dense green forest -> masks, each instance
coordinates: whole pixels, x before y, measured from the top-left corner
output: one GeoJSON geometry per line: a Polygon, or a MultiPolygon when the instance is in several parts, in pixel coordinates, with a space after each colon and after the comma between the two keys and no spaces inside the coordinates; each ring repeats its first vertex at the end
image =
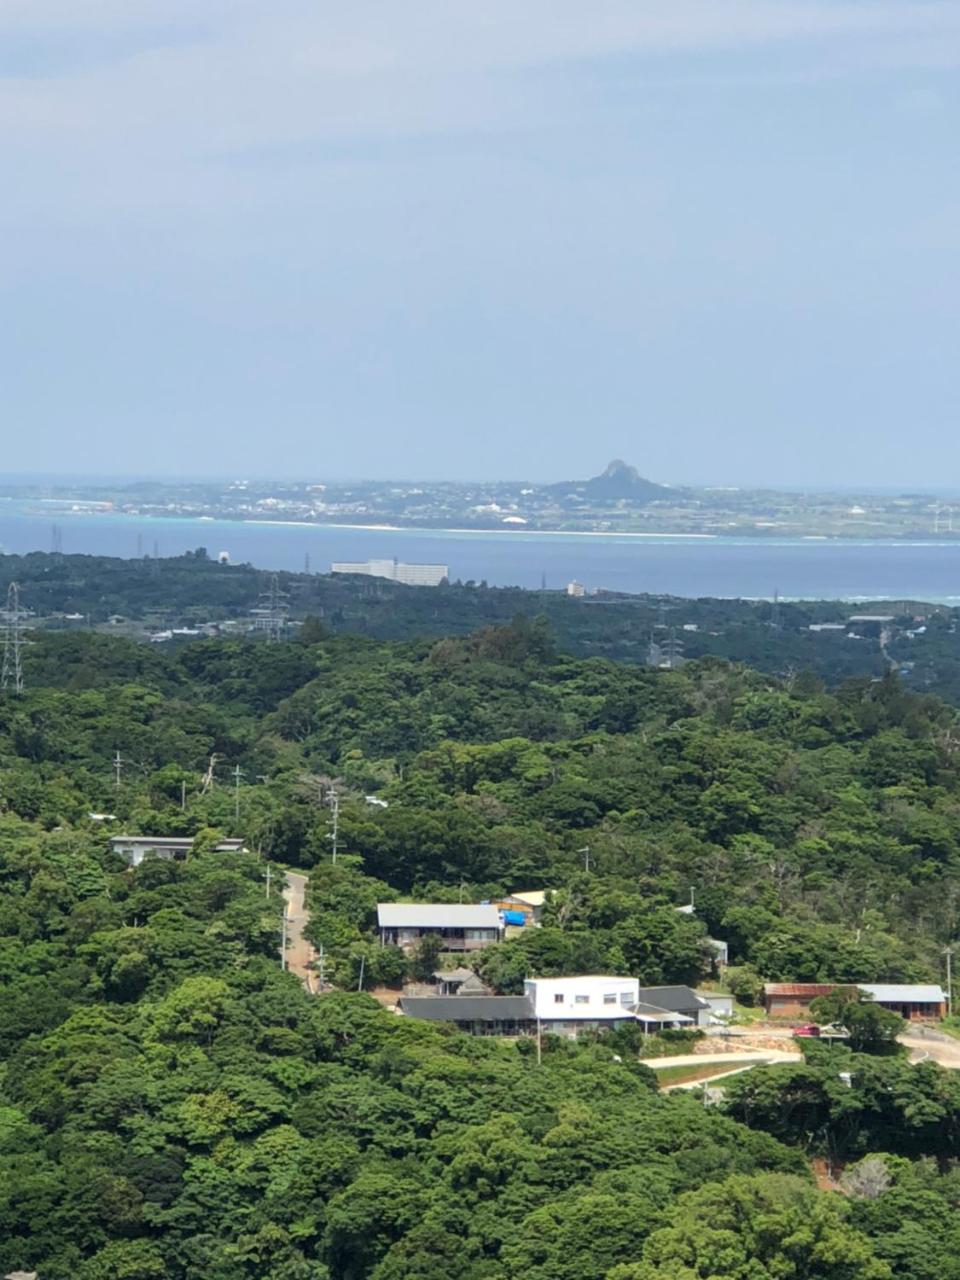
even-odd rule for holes
{"type": "MultiPolygon", "coordinates": [[[[886,656],[880,647],[878,628],[869,628],[854,641],[843,631],[810,632],[810,624],[841,622],[858,609],[840,602],[782,602],[664,597],[603,592],[583,598],[569,598],[563,590],[535,591],[456,582],[437,588],[412,588],[378,579],[283,572],[276,575],[281,598],[294,621],[314,616],[333,634],[358,634],[381,640],[404,640],[472,633],[487,625],[507,625],[517,616],[546,617],[559,648],[573,655],[645,664],[653,642],[665,657],[672,647],[682,658],[720,657],[786,678],[808,670],[833,685],[854,675],[882,676],[893,664],[900,668],[910,689],[934,693],[960,706],[960,638],[957,609],[901,601],[871,604],[868,611],[895,615],[897,621],[886,656]]],[[[20,583],[24,605],[38,615],[78,614],[96,627],[114,615],[154,627],[246,618],[250,610],[263,603],[274,575],[247,565],[219,565],[201,550],[175,558],[126,560],[116,558],[41,553],[0,557],[0,593],[14,580],[20,583]]]]}
{"type": "Polygon", "coordinates": [[[484,952],[481,971],[498,990],[513,991],[524,974],[611,969],[653,982],[694,981],[708,966],[707,934],[726,939],[744,993],[761,978],[861,980],[940,977],[940,947],[957,935],[960,793],[956,712],[934,698],[908,693],[893,675],[827,686],[808,674],[781,680],[709,657],[666,672],[561,654],[546,623],[524,619],[464,636],[387,642],[306,625],[294,643],[201,639],[171,650],[83,632],[36,634],[27,654],[27,691],[0,697],[0,1261],[52,1280],[298,1280],[720,1280],[960,1277],[959,1084],[937,1066],[813,1045],[801,1066],[757,1068],[715,1108],[687,1095],[660,1095],[629,1037],[588,1043],[502,1044],[399,1018],[354,987],[395,983],[416,960],[374,944],[375,901],[415,894],[438,900],[541,887],[551,890],[544,928],[484,952]],[[309,870],[313,936],[326,946],[337,991],[314,998],[279,968],[280,898],[263,879],[267,862],[309,870]],[[130,871],[107,850],[107,831],[122,829],[197,836],[197,852],[183,863],[148,862],[130,871]],[[809,1155],[844,1162],[847,1195],[816,1190],[809,1155]],[[331,863],[329,785],[340,793],[339,861],[331,863]],[[218,833],[243,835],[249,855],[207,853],[218,833]],[[676,912],[695,890],[696,916],[676,912]],[[212,756],[215,786],[200,793],[212,756]]]}

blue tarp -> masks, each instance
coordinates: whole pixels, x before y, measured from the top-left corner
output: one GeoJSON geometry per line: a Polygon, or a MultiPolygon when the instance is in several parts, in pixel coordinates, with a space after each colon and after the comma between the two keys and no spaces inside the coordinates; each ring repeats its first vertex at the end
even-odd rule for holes
{"type": "Polygon", "coordinates": [[[516,910],[508,910],[503,913],[505,925],[524,925],[526,921],[526,916],[524,912],[516,910]]]}

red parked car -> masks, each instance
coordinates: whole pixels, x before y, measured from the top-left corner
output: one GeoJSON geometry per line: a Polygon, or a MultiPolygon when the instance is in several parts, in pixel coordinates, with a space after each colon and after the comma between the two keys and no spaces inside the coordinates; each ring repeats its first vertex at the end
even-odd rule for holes
{"type": "Polygon", "coordinates": [[[820,1027],[816,1024],[803,1024],[793,1028],[793,1037],[811,1037],[815,1038],[820,1037],[821,1031],[820,1027]]]}

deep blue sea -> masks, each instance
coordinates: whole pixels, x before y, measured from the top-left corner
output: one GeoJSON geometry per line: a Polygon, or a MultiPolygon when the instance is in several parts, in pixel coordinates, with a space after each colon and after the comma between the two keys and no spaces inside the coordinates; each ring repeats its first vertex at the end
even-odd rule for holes
{"type": "Polygon", "coordinates": [[[204,545],[212,556],[226,550],[233,562],[247,561],[261,568],[303,571],[307,556],[313,572],[328,572],[332,561],[392,557],[404,560],[448,564],[451,578],[517,586],[561,588],[574,578],[588,587],[695,597],[770,597],[777,591],[782,598],[903,599],[960,603],[960,542],[834,541],[751,538],[699,538],[556,534],[511,531],[482,533],[406,529],[402,530],[181,519],[153,519],[112,514],[22,513],[9,504],[0,508],[0,550],[10,553],[52,549],[54,523],[59,528],[64,552],[134,557],[140,554],[171,556],[204,545]]]}

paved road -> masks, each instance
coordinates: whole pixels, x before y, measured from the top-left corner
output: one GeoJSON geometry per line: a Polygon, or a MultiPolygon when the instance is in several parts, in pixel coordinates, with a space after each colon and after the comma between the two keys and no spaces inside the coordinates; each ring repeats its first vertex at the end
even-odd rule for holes
{"type": "Polygon", "coordinates": [[[907,1032],[899,1037],[901,1043],[907,1046],[910,1051],[910,1062],[932,1060],[944,1068],[960,1069],[960,1041],[932,1028],[920,1027],[910,1027],[907,1032]]]}
{"type": "Polygon", "coordinates": [[[284,898],[287,904],[287,968],[301,978],[308,991],[315,994],[315,979],[310,965],[314,958],[314,950],[311,943],[304,937],[302,931],[309,918],[305,905],[305,895],[308,876],[288,871],[285,876],[284,898]]]}
{"type": "MultiPolygon", "coordinates": [[[[899,1037],[899,1042],[908,1048],[910,1061],[914,1063],[931,1059],[946,1068],[960,1070],[960,1041],[932,1027],[913,1024],[899,1037]]],[[[753,1031],[753,1036],[769,1040],[778,1039],[786,1041],[793,1039],[792,1027],[764,1027],[753,1031]]],[[[740,1038],[750,1040],[751,1033],[749,1029],[739,1029],[734,1029],[740,1038]]],[[[776,1050],[766,1050],[772,1057],[776,1050]]]]}

